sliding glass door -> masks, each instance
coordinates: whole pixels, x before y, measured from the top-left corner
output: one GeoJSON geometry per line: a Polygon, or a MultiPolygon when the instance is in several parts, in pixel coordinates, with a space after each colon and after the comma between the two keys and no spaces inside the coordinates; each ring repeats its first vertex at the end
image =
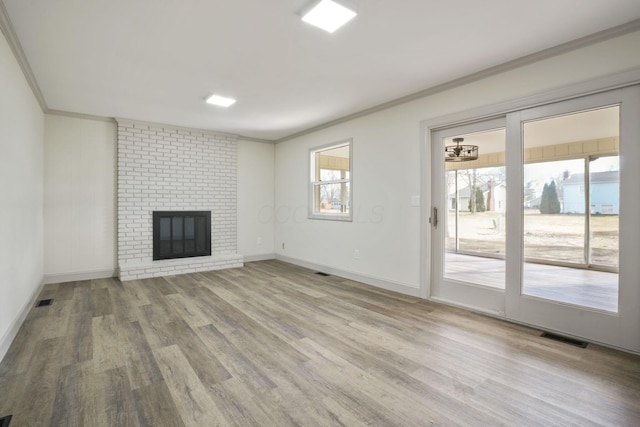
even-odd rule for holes
{"type": "Polygon", "coordinates": [[[508,117],[510,144],[507,154],[508,175],[508,181],[522,183],[519,188],[512,187],[508,193],[512,204],[507,208],[512,214],[510,235],[519,237],[507,241],[507,251],[514,255],[507,264],[506,316],[511,319],[539,326],[545,329],[640,352],[640,334],[636,331],[640,318],[637,307],[640,302],[637,270],[639,204],[637,198],[636,182],[640,182],[639,118],[640,90],[636,86],[511,113],[508,117]]]}
{"type": "Polygon", "coordinates": [[[433,131],[431,135],[432,200],[431,225],[431,295],[433,299],[469,307],[567,335],[640,352],[639,315],[640,293],[639,276],[640,233],[638,223],[640,210],[640,88],[633,86],[602,93],[509,113],[504,118],[433,131]],[[475,146],[477,158],[470,160],[449,158],[457,143],[475,146]]]}
{"type": "Polygon", "coordinates": [[[523,218],[524,263],[523,268],[523,294],[565,303],[616,313],[618,309],[618,276],[620,193],[619,140],[620,105],[615,105],[530,121],[523,124],[524,165],[523,172],[524,213],[523,218]]]}
{"type": "Polygon", "coordinates": [[[446,301],[451,301],[495,314],[504,314],[506,218],[506,189],[505,142],[506,132],[504,119],[496,119],[470,125],[452,128],[433,133],[433,178],[434,210],[432,214],[434,253],[432,284],[432,297],[446,301]]]}

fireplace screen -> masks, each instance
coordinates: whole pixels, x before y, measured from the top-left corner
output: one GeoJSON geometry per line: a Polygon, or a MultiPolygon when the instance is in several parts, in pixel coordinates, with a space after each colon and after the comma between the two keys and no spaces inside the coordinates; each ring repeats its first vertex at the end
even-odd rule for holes
{"type": "Polygon", "coordinates": [[[211,255],[211,211],[153,211],[153,260],[159,260],[211,255]]]}

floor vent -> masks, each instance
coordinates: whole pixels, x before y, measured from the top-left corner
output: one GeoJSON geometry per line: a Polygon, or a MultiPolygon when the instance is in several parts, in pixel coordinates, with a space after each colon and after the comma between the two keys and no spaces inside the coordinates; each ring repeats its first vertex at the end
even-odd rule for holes
{"type": "Polygon", "coordinates": [[[0,420],[0,427],[8,427],[12,417],[12,415],[7,415],[9,416],[1,417],[0,420]]]}
{"type": "Polygon", "coordinates": [[[586,348],[588,344],[587,342],[578,340],[547,332],[542,332],[541,337],[550,339],[572,345],[577,347],[586,348]]]}
{"type": "MultiPolygon", "coordinates": [[[[52,305],[53,301],[53,299],[42,299],[44,300],[39,300],[36,305],[36,307],[41,307],[48,306],[52,305]]],[[[4,427],[1,423],[0,426],[0,427],[4,427]]]]}
{"type": "Polygon", "coordinates": [[[329,274],[322,272],[317,272],[314,274],[319,275],[325,277],[331,276],[329,274]]]}

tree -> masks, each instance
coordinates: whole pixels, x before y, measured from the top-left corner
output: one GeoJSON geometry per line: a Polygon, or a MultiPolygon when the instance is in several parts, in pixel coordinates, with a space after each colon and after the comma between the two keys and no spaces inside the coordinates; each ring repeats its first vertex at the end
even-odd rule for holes
{"type": "Polygon", "coordinates": [[[477,169],[468,169],[464,170],[459,171],[460,176],[464,178],[468,184],[469,190],[469,196],[468,209],[471,213],[475,213],[477,210],[475,205],[476,199],[473,197],[476,191],[477,185],[477,169]]]}
{"type": "Polygon", "coordinates": [[[541,199],[540,207],[539,209],[542,214],[556,214],[560,213],[561,209],[558,193],[556,185],[555,180],[553,180],[548,184],[545,183],[542,194],[541,199]]]}
{"type": "MultiPolygon", "coordinates": [[[[481,189],[482,188],[476,188],[475,193],[475,212],[484,212],[486,211],[486,207],[484,195],[481,189]]],[[[474,212],[473,208],[474,208],[472,201],[473,198],[470,198],[469,203],[469,211],[474,212]]]]}
{"type": "Polygon", "coordinates": [[[478,209],[475,205],[477,200],[473,195],[477,193],[478,189],[489,185],[489,182],[493,182],[493,186],[496,187],[506,182],[506,170],[504,166],[496,167],[474,169],[461,169],[457,171],[458,177],[460,181],[459,184],[456,179],[457,189],[461,189],[465,187],[465,183],[469,190],[469,199],[468,208],[471,213],[486,211],[487,207],[486,200],[483,205],[483,210],[478,209]]]}
{"type": "Polygon", "coordinates": [[[547,213],[553,214],[557,214],[561,212],[561,206],[556,185],[555,180],[552,180],[550,184],[548,189],[549,195],[549,212],[547,213]]]}
{"type": "Polygon", "coordinates": [[[531,207],[531,202],[535,200],[537,197],[538,192],[537,194],[536,182],[534,181],[528,181],[524,189],[524,198],[525,206],[530,207],[531,207]]]}
{"type": "Polygon", "coordinates": [[[547,183],[545,183],[543,189],[540,201],[539,209],[542,214],[548,213],[549,207],[548,208],[549,203],[548,201],[549,199],[548,194],[549,196],[548,187],[549,187],[547,183]]]}
{"type": "MultiPolygon", "coordinates": [[[[331,204],[336,202],[340,200],[340,194],[341,186],[338,184],[324,184],[319,186],[321,193],[321,202],[331,204]]],[[[341,179],[341,175],[339,170],[321,169],[320,181],[333,181],[341,179]]]]}

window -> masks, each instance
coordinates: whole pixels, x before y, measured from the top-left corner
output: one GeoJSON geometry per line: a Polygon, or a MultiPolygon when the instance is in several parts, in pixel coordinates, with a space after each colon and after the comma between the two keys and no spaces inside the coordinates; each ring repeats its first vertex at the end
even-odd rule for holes
{"type": "Polygon", "coordinates": [[[610,204],[603,204],[602,207],[602,214],[608,214],[606,215],[615,214],[614,206],[610,204]]]}
{"type": "Polygon", "coordinates": [[[310,150],[310,208],[309,217],[317,219],[352,220],[351,203],[351,195],[352,191],[351,184],[352,176],[351,172],[352,146],[352,141],[348,140],[332,145],[310,150]]]}

